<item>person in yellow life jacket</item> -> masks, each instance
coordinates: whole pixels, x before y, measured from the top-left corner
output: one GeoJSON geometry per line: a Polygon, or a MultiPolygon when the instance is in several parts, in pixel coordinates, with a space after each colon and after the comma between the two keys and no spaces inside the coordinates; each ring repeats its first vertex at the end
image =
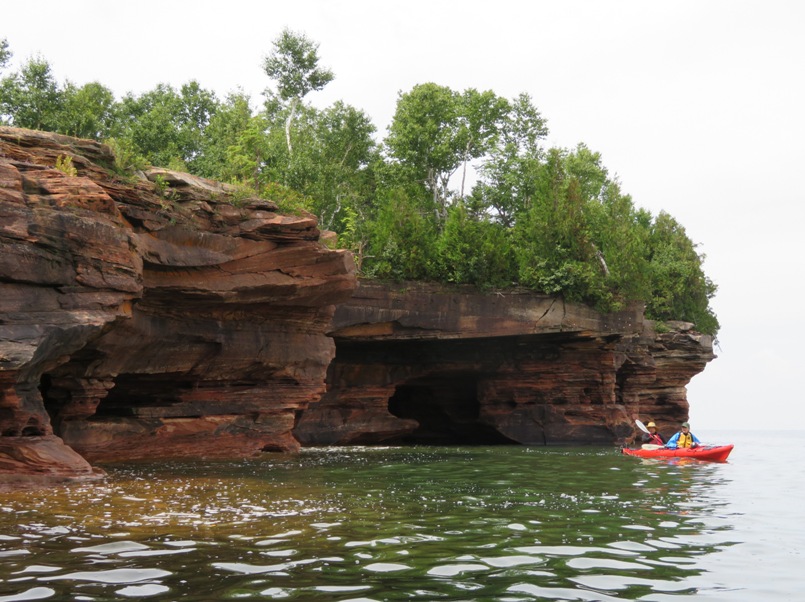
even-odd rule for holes
{"type": "Polygon", "coordinates": [[[643,435],[643,443],[663,446],[665,442],[660,434],[658,433],[656,425],[652,420],[646,426],[649,432],[643,435]]]}
{"type": "Polygon", "coordinates": [[[690,424],[684,421],[681,425],[681,430],[674,435],[665,445],[666,448],[672,449],[697,447],[701,444],[697,437],[690,432],[690,424]]]}

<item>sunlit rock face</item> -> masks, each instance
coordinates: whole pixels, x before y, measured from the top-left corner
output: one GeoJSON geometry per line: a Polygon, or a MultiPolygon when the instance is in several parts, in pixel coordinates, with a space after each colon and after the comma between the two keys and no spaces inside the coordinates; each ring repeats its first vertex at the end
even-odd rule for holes
{"type": "Polygon", "coordinates": [[[324,393],[326,369],[334,354],[334,341],[326,335],[336,304],[348,299],[356,284],[351,254],[324,248],[313,215],[282,216],[272,202],[258,199],[232,200],[233,188],[180,173],[157,169],[135,176],[117,176],[109,148],[95,142],[13,128],[0,128],[0,463],[0,474],[55,472],[77,476],[94,474],[89,464],[66,448],[62,458],[54,451],[65,444],[90,461],[177,456],[238,456],[264,450],[291,450],[299,447],[291,433],[297,412],[324,393]],[[54,168],[63,157],[71,157],[76,175],[54,168]],[[46,452],[35,458],[37,445],[46,452]]]}
{"type": "Polygon", "coordinates": [[[387,286],[362,282],[353,297],[337,309],[331,331],[338,350],[328,373],[328,392],[303,412],[293,434],[304,445],[392,443],[459,443],[478,444],[519,443],[533,445],[593,443],[612,444],[634,436],[634,418],[656,421],[661,429],[671,430],[689,413],[685,386],[713,357],[711,338],[692,331],[689,324],[674,323],[670,332],[657,334],[639,306],[623,312],[603,315],[590,308],[528,293],[485,294],[425,285],[387,286]]]}

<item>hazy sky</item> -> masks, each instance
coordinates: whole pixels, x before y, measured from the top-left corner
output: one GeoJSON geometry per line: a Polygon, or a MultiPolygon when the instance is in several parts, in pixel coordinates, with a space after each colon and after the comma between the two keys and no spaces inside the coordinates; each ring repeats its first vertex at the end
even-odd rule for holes
{"type": "Polygon", "coordinates": [[[269,82],[260,65],[283,26],[305,33],[320,44],[322,63],[333,70],[337,78],[323,91],[307,97],[320,107],[340,99],[367,112],[383,134],[394,111],[398,92],[429,80],[459,90],[471,87],[510,97],[527,91],[550,125],[549,144],[573,148],[579,141],[602,153],[604,163],[638,205],[656,214],[663,209],[678,219],[706,256],[705,270],[720,288],[713,304],[722,325],[716,359],[688,386],[693,428],[805,428],[804,385],[799,382],[799,347],[805,340],[802,312],[804,264],[801,232],[805,223],[805,33],[805,2],[776,0],[462,1],[218,1],[13,0],[3,2],[0,32],[14,54],[11,69],[37,53],[49,61],[58,81],[100,82],[118,94],[143,92],[162,82],[178,86],[193,79],[222,96],[240,87],[257,102],[269,82]]]}

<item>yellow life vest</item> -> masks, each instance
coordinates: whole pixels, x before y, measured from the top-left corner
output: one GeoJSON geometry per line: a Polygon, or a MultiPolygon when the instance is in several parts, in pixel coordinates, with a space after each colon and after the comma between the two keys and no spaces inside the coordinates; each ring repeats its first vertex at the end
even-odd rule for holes
{"type": "Polygon", "coordinates": [[[686,434],[681,432],[680,433],[677,444],[679,448],[691,448],[693,441],[691,433],[686,434]]]}

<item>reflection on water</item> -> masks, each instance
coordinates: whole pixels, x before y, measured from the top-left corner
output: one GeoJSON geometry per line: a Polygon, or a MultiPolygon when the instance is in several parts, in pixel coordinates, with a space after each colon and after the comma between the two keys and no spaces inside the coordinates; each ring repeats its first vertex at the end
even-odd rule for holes
{"type": "Polygon", "coordinates": [[[703,561],[730,547],[734,523],[725,489],[729,482],[727,465],[702,463],[678,464],[628,459],[609,449],[493,448],[370,448],[312,449],[296,455],[268,455],[261,460],[111,466],[107,481],[44,491],[0,493],[0,600],[101,600],[135,598],[197,600],[256,598],[284,600],[663,600],[725,590],[724,584],[707,582],[703,561]]]}

